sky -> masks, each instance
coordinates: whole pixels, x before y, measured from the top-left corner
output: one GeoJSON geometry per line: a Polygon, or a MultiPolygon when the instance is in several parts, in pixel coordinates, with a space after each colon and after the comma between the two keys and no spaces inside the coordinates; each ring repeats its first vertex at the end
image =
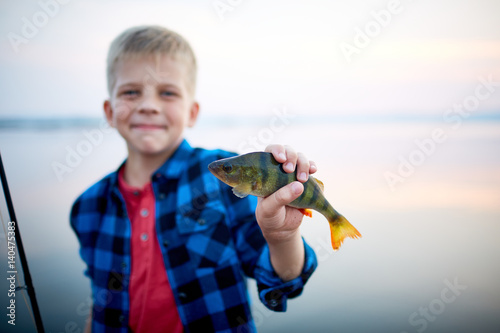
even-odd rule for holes
{"type": "MultiPolygon", "coordinates": [[[[278,105],[283,105],[300,115],[345,115],[354,116],[421,115],[441,117],[447,109],[473,95],[481,79],[500,82],[500,2],[493,0],[442,0],[328,1],[324,0],[296,1],[233,0],[147,1],[45,0],[12,2],[0,0],[0,87],[3,97],[0,103],[0,118],[17,116],[24,117],[80,116],[97,117],[102,116],[102,103],[107,97],[105,77],[105,59],[109,43],[127,27],[144,24],[160,24],[180,33],[188,39],[195,51],[199,64],[197,97],[206,115],[267,115],[278,105]]],[[[500,94],[491,94],[474,108],[475,114],[498,114],[500,110],[500,94]]]]}

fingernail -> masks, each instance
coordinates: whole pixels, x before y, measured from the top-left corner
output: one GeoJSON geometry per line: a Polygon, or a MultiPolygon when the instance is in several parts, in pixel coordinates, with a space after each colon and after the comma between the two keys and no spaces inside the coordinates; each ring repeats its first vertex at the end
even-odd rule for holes
{"type": "Polygon", "coordinates": [[[279,158],[282,160],[286,160],[286,155],[283,153],[279,153],[279,158]]]}
{"type": "Polygon", "coordinates": [[[294,168],[292,163],[290,162],[288,162],[285,166],[288,170],[293,171],[294,168]]]}
{"type": "Polygon", "coordinates": [[[300,193],[302,190],[302,185],[299,183],[296,182],[292,183],[292,189],[295,194],[300,193]]]}
{"type": "Polygon", "coordinates": [[[307,179],[306,173],[305,172],[301,172],[299,175],[299,180],[301,180],[306,181],[307,179]]]}

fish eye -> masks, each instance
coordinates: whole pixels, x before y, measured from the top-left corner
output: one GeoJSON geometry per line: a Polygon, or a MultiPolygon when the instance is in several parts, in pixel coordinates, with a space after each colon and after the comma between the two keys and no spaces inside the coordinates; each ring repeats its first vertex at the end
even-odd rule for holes
{"type": "Polygon", "coordinates": [[[223,171],[227,173],[230,173],[231,172],[233,168],[231,164],[229,163],[225,163],[222,167],[223,171]]]}

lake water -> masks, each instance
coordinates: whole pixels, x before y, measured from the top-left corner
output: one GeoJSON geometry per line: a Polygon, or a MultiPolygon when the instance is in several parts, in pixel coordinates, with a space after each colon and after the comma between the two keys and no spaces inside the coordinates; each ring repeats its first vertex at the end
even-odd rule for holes
{"type": "MultiPolygon", "coordinates": [[[[286,143],[303,152],[319,166],[316,176],[324,182],[326,197],[364,236],[357,240],[347,239],[338,252],[331,252],[328,223],[319,213],[313,213],[313,218],[304,218],[301,232],[317,253],[320,265],[300,297],[290,301],[287,313],[274,313],[265,309],[256,299],[255,282],[249,281],[256,323],[260,332],[409,332],[498,332],[500,328],[500,126],[499,120],[463,122],[458,129],[440,120],[415,121],[314,119],[300,118],[285,120],[271,116],[267,118],[247,119],[202,118],[196,128],[185,134],[193,146],[216,147],[243,152],[262,148],[269,142],[286,143]]],[[[125,146],[117,134],[99,126],[99,122],[91,122],[82,127],[74,126],[55,128],[49,126],[20,128],[2,127],[0,134],[0,147],[45,327],[47,332],[81,332],[88,313],[89,281],[83,275],[84,266],[79,256],[77,240],[69,226],[68,217],[72,202],[83,190],[119,165],[125,157],[125,146]],[[56,174],[53,163],[67,166],[72,172],[56,174]],[[80,152],[82,156],[67,161],[69,151],[80,152]]],[[[0,281],[1,317],[0,332],[35,332],[21,292],[16,293],[16,327],[8,325],[6,315],[8,283],[4,277],[0,281]]],[[[0,272],[7,272],[7,254],[0,259],[0,272]]],[[[8,214],[3,201],[0,206],[4,223],[8,222],[8,214]]],[[[0,253],[6,253],[5,237],[1,229],[0,253]]]]}

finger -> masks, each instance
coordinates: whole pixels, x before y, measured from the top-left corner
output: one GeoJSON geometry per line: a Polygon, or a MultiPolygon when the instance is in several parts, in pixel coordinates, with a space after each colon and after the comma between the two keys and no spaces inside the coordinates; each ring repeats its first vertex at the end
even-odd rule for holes
{"type": "Polygon", "coordinates": [[[315,162],[313,161],[309,161],[310,166],[309,170],[309,174],[312,174],[318,171],[317,166],[315,162]]]}
{"type": "Polygon", "coordinates": [[[263,214],[268,216],[272,215],[280,209],[285,206],[289,204],[296,199],[302,194],[303,190],[303,185],[299,182],[293,182],[283,187],[269,196],[261,200],[260,202],[263,214]]]}
{"type": "Polygon", "coordinates": [[[295,168],[297,163],[298,155],[295,151],[294,149],[289,146],[285,146],[286,156],[286,162],[283,164],[283,168],[287,173],[291,173],[295,171],[295,168]]]}
{"type": "Polygon", "coordinates": [[[286,162],[287,156],[286,158],[286,153],[285,148],[283,145],[271,144],[273,145],[268,145],[265,150],[267,152],[268,152],[272,153],[274,158],[280,163],[282,163],[286,162]]]}
{"type": "Polygon", "coordinates": [[[309,176],[310,166],[309,160],[306,158],[304,154],[300,153],[298,153],[297,168],[297,179],[302,182],[306,182],[309,176]]]}

